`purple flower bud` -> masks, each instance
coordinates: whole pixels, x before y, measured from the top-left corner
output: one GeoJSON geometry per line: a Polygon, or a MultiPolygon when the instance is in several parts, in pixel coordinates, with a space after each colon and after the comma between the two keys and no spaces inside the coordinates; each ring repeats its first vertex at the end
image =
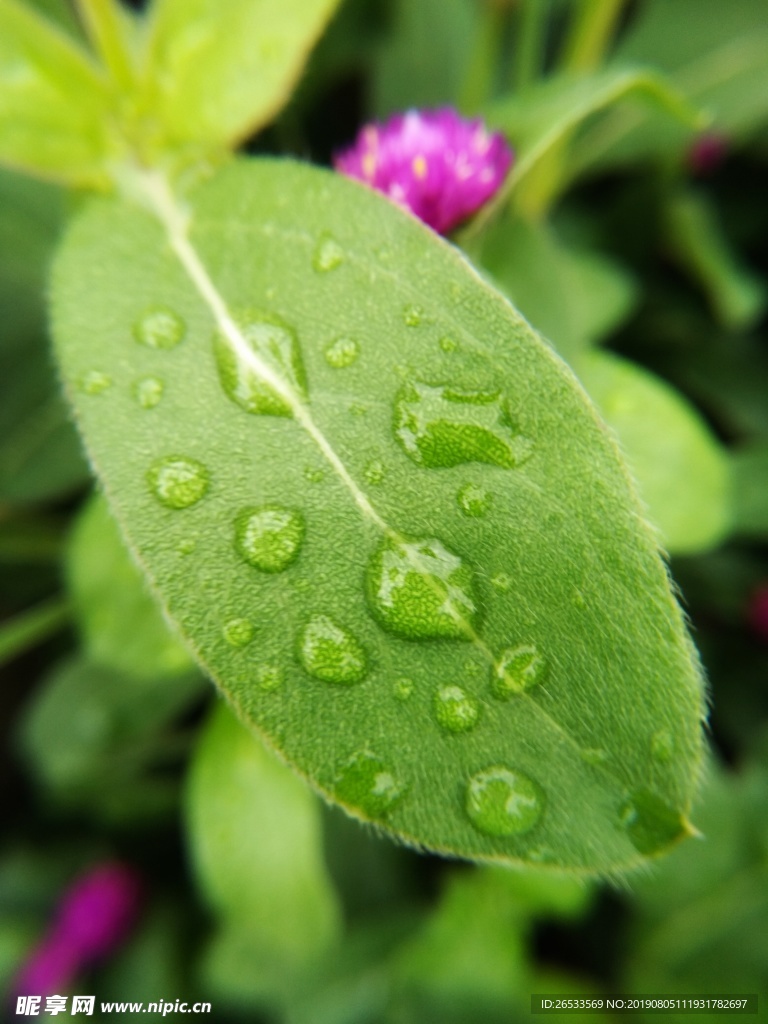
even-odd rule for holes
{"type": "Polygon", "coordinates": [[[141,883],[134,870],[117,862],[108,862],[98,866],[76,881],[65,893],[59,906],[54,928],[55,934],[66,940],[77,951],[81,964],[107,956],[120,944],[132,927],[138,911],[141,893],[141,883]]]}
{"type": "Polygon", "coordinates": [[[393,117],[383,124],[368,125],[362,129],[353,145],[334,156],[334,167],[348,177],[355,178],[382,192],[399,205],[408,210],[438,232],[445,234],[480,208],[500,187],[513,162],[513,153],[501,134],[488,132],[481,120],[464,120],[453,109],[446,108],[434,111],[411,111],[393,117]]]}
{"type": "Polygon", "coordinates": [[[699,135],[692,141],[687,153],[687,162],[691,172],[697,176],[705,176],[716,170],[726,157],[728,150],[728,140],[721,134],[714,132],[706,132],[699,135]]]}

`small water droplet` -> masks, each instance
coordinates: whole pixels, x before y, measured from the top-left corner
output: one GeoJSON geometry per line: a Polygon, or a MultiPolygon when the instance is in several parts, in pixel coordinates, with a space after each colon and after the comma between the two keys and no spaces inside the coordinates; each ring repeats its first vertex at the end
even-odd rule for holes
{"type": "Polygon", "coordinates": [[[480,702],[459,686],[449,685],[438,689],[434,697],[434,708],[437,721],[442,728],[452,733],[463,733],[472,730],[478,722],[480,714],[480,702]]]}
{"type": "Polygon", "coordinates": [[[322,482],[324,479],[326,474],[324,469],[318,467],[308,466],[304,470],[304,476],[307,481],[314,484],[322,482]]]}
{"type": "Polygon", "coordinates": [[[326,615],[314,615],[304,628],[299,638],[298,649],[299,659],[306,672],[323,681],[344,685],[350,685],[362,681],[367,673],[367,659],[363,647],[351,633],[326,615]]]}
{"type": "Polygon", "coordinates": [[[485,516],[492,505],[492,494],[483,488],[471,483],[467,483],[457,492],[457,502],[460,509],[466,516],[477,518],[485,516]]]}
{"type": "Polygon", "coordinates": [[[393,685],[393,693],[395,698],[403,702],[407,701],[414,694],[414,681],[409,678],[403,677],[396,680],[393,685]]]}
{"type": "Polygon", "coordinates": [[[651,748],[652,756],[661,763],[666,763],[671,761],[674,751],[674,740],[672,734],[666,730],[660,730],[653,735],[651,742],[651,748]]]}
{"type": "Polygon", "coordinates": [[[313,268],[318,272],[323,273],[331,271],[335,269],[342,264],[345,258],[345,253],[343,249],[335,239],[330,234],[325,234],[320,239],[313,255],[312,262],[313,268]]]}
{"type": "Polygon", "coordinates": [[[305,529],[303,517],[299,511],[276,505],[266,505],[261,507],[244,509],[237,516],[235,522],[235,547],[241,558],[251,566],[268,573],[279,573],[286,569],[296,558],[303,541],[305,529]]]}
{"type": "Polygon", "coordinates": [[[586,601],[582,593],[578,590],[574,590],[572,600],[575,607],[582,610],[586,607],[586,601]]]}
{"type": "Polygon", "coordinates": [[[355,402],[349,405],[349,410],[350,414],[356,417],[360,417],[366,415],[368,411],[368,407],[360,402],[355,402]]]}
{"type": "Polygon", "coordinates": [[[178,542],[176,550],[181,556],[186,556],[192,553],[196,549],[197,543],[195,539],[187,538],[178,542]]]}
{"type": "Polygon", "coordinates": [[[642,855],[650,855],[659,851],[681,838],[688,832],[685,821],[680,813],[669,806],[657,795],[646,789],[642,789],[632,793],[619,810],[619,821],[626,830],[631,843],[642,855]]]}
{"type": "Polygon", "coordinates": [[[385,468],[383,463],[379,459],[374,459],[367,463],[364,470],[364,478],[368,484],[374,486],[382,483],[385,476],[385,468]]]}
{"type": "Polygon", "coordinates": [[[225,640],[232,646],[238,648],[242,648],[248,645],[253,639],[255,635],[255,629],[252,623],[248,619],[242,618],[234,618],[225,624],[222,631],[225,640]]]}
{"type": "Polygon", "coordinates": [[[527,691],[542,681],[546,671],[546,660],[534,644],[505,649],[491,670],[491,690],[494,696],[504,700],[527,691]]]}
{"type": "Polygon", "coordinates": [[[256,671],[256,680],[258,688],[262,691],[270,693],[276,691],[283,685],[284,679],[284,674],[281,668],[275,665],[265,664],[258,667],[256,671]]]}
{"type": "Polygon", "coordinates": [[[435,387],[413,380],[400,389],[396,397],[394,411],[394,429],[396,438],[406,455],[419,465],[429,468],[441,468],[476,462],[508,468],[518,467],[532,454],[532,443],[514,430],[500,392],[466,391],[446,386],[435,387]]]}
{"type": "Polygon", "coordinates": [[[153,349],[171,349],[177,346],[183,339],[186,333],[186,325],[183,319],[171,309],[163,306],[155,306],[146,310],[133,326],[133,338],[139,343],[153,349]]]}
{"type": "MultiPolygon", "coordinates": [[[[306,378],[299,344],[295,331],[277,315],[257,311],[245,311],[234,318],[245,347],[274,374],[297,401],[306,401],[306,378]]],[[[221,384],[227,396],[249,414],[289,417],[293,415],[291,400],[265,381],[258,371],[234,345],[229,336],[220,330],[213,337],[214,352],[221,384]]]]}
{"type": "Polygon", "coordinates": [[[545,803],[545,797],[541,787],[524,773],[497,764],[475,774],[469,780],[466,793],[466,809],[469,819],[476,828],[487,835],[499,837],[523,834],[531,830],[537,823],[542,815],[545,803]]]}
{"type": "Polygon", "coordinates": [[[150,468],[147,474],[147,480],[151,491],[160,503],[170,509],[181,510],[197,504],[207,493],[210,482],[210,476],[207,469],[201,462],[185,456],[175,455],[159,459],[150,468]]]}
{"type": "Polygon", "coordinates": [[[508,574],[501,572],[490,578],[491,585],[501,592],[508,592],[512,586],[512,577],[508,574]]]}
{"type": "Polygon", "coordinates": [[[581,759],[586,763],[592,766],[601,766],[605,764],[610,760],[610,756],[608,752],[601,748],[582,748],[580,752],[581,759]]]}
{"type": "Polygon", "coordinates": [[[81,391],[90,396],[97,396],[102,394],[111,387],[113,382],[111,377],[105,373],[97,370],[92,370],[83,375],[80,381],[80,387],[81,391]]]}
{"type": "Polygon", "coordinates": [[[337,777],[335,788],[335,796],[341,802],[373,819],[379,819],[385,816],[405,795],[407,787],[403,785],[387,762],[369,751],[360,751],[342,766],[337,777]]]}
{"type": "Polygon", "coordinates": [[[453,338],[449,336],[445,336],[440,339],[439,344],[443,352],[448,353],[455,352],[458,348],[458,342],[453,338]]]}
{"type": "Polygon", "coordinates": [[[407,305],[403,311],[403,315],[405,324],[410,327],[419,327],[423,321],[424,315],[424,311],[420,306],[414,305],[407,305]]]}
{"type": "Polygon", "coordinates": [[[370,559],[366,575],[367,595],[374,616],[381,625],[394,634],[411,640],[446,637],[469,639],[479,617],[472,572],[464,561],[435,538],[402,541],[386,538],[370,559]]]}
{"type": "Polygon", "coordinates": [[[360,352],[360,348],[357,341],[348,337],[339,337],[326,348],[324,353],[326,360],[333,368],[338,369],[346,368],[355,363],[359,356],[360,352]]]}
{"type": "Polygon", "coordinates": [[[164,390],[164,384],[162,380],[156,377],[146,377],[135,382],[133,389],[133,394],[136,400],[143,409],[152,409],[156,407],[162,399],[164,390]]]}

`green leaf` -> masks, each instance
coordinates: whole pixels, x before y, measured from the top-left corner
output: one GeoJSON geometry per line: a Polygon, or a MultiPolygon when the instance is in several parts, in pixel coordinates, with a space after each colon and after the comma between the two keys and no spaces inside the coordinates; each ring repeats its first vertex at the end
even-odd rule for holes
{"type": "Polygon", "coordinates": [[[286,102],[300,74],[308,54],[340,0],[156,0],[151,8],[143,100],[171,144],[215,148],[226,147],[266,125],[286,102]]]}
{"type": "Polygon", "coordinates": [[[35,174],[79,185],[98,185],[104,182],[103,164],[109,152],[107,136],[110,99],[105,83],[85,52],[62,30],[16,0],[3,0],[0,10],[0,161],[35,174]]]}
{"type": "MultiPolygon", "coordinates": [[[[336,939],[339,927],[339,908],[323,861],[319,804],[307,788],[248,732],[224,705],[218,705],[201,737],[188,781],[187,802],[188,835],[197,875],[210,904],[222,918],[223,928],[207,958],[212,980],[239,976],[238,994],[271,996],[297,978],[295,974],[323,955],[336,939]],[[251,964],[247,971],[237,971],[237,965],[251,964]]],[[[225,981],[221,988],[233,988],[225,981]]]]}
{"type": "Polygon", "coordinates": [[[652,519],[660,529],[663,545],[674,553],[688,553],[708,549],[723,539],[730,527],[730,475],[726,453],[700,416],[679,393],[650,373],[612,354],[595,351],[580,363],[581,376],[587,389],[616,433],[652,519]]]}
{"type": "Polygon", "coordinates": [[[149,594],[144,580],[123,543],[105,500],[96,495],[83,509],[76,523],[67,552],[67,575],[86,652],[95,662],[130,676],[148,678],[189,672],[193,663],[188,653],[171,634],[155,602],[149,594]]]}
{"type": "Polygon", "coordinates": [[[55,269],[53,309],[61,369],[113,508],[166,609],[240,713],[327,797],[408,841],[466,856],[607,871],[643,860],[627,832],[634,796],[649,790],[676,813],[681,837],[701,752],[701,689],[697,665],[652,535],[643,521],[616,448],[565,366],[453,247],[372,191],[336,175],[285,161],[244,161],[230,166],[186,198],[189,221],[153,178],[147,185],[159,219],[126,203],[97,200],[74,226],[55,269]],[[651,753],[659,729],[674,734],[674,755],[663,763],[651,753]],[[92,373],[109,376],[112,386],[95,395],[81,384],[92,373]],[[139,399],[148,380],[156,382],[150,408],[139,399]],[[239,360],[221,359],[222,335],[239,360]]]}
{"type": "Polygon", "coordinates": [[[736,450],[732,457],[733,497],[734,513],[734,529],[737,533],[749,536],[762,537],[768,536],[768,441],[758,441],[736,450]]]}
{"type": "Polygon", "coordinates": [[[66,623],[70,614],[70,610],[66,602],[57,599],[53,599],[19,614],[12,619],[3,621],[0,625],[0,665],[5,664],[60,630],[66,623]]]}

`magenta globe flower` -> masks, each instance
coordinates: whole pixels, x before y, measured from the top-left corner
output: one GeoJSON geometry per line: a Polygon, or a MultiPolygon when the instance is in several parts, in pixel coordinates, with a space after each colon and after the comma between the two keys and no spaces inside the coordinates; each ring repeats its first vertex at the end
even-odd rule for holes
{"type": "Polygon", "coordinates": [[[433,111],[411,111],[393,117],[383,124],[368,125],[361,130],[354,144],[334,157],[334,167],[346,176],[357,179],[382,192],[399,205],[408,210],[438,232],[445,234],[476,211],[495,194],[503,182],[513,162],[513,153],[501,134],[489,132],[480,119],[465,120],[449,107],[433,111]]]}

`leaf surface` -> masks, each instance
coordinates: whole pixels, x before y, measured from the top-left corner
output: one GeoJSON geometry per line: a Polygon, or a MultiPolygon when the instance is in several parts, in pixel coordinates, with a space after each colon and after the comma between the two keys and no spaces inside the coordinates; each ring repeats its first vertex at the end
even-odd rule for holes
{"type": "Polygon", "coordinates": [[[205,666],[241,712],[316,788],[360,818],[376,821],[407,841],[466,856],[606,871],[636,862],[682,836],[700,755],[701,688],[697,665],[651,534],[643,521],[616,448],[567,368],[455,249],[378,195],[338,176],[285,161],[235,162],[187,198],[187,214],[154,180],[147,185],[157,216],[114,200],[95,201],[73,227],[53,275],[55,333],[64,377],[112,506],[163,603],[205,666]],[[97,393],[82,386],[95,372],[110,382],[97,393]],[[671,734],[671,748],[658,757],[658,732],[671,734]]]}

